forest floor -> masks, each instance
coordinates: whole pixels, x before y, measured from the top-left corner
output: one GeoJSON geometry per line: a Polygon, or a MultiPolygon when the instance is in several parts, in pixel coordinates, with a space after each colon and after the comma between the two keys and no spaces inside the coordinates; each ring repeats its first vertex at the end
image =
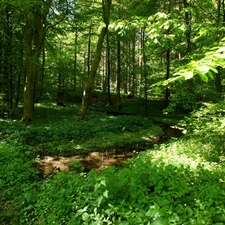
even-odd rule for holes
{"type": "Polygon", "coordinates": [[[57,106],[54,102],[36,103],[34,120],[27,124],[22,123],[17,119],[0,118],[0,223],[4,225],[35,224],[66,224],[70,225],[91,224],[123,224],[130,225],[137,224],[170,225],[189,224],[194,225],[206,224],[221,225],[225,223],[225,155],[224,139],[225,117],[225,105],[223,101],[216,104],[206,103],[200,108],[190,113],[177,113],[165,115],[161,112],[164,106],[163,102],[155,100],[150,100],[145,108],[144,99],[124,98],[119,105],[108,105],[105,96],[95,96],[84,121],[76,122],[76,117],[80,104],[64,102],[66,107],[57,106]]]}
{"type": "MultiPolygon", "coordinates": [[[[45,174],[49,174],[61,171],[69,171],[71,162],[77,160],[81,163],[82,171],[87,172],[91,171],[92,169],[101,170],[111,166],[117,166],[121,167],[127,161],[134,158],[138,152],[143,151],[152,147],[156,144],[163,143],[172,138],[173,139],[182,136],[182,130],[176,127],[176,125],[180,119],[184,117],[187,114],[176,114],[168,116],[164,115],[162,112],[164,106],[164,102],[157,99],[148,100],[146,105],[144,99],[139,99],[132,97],[126,97],[122,98],[119,107],[115,102],[115,99],[111,99],[114,104],[109,105],[107,99],[107,95],[98,95],[92,98],[91,106],[89,109],[88,114],[86,119],[89,120],[93,117],[105,115],[110,116],[142,116],[151,120],[162,129],[163,133],[150,137],[146,137],[142,140],[134,141],[130,137],[127,143],[119,143],[119,139],[116,144],[102,148],[101,146],[95,146],[95,151],[82,152],[78,154],[74,154],[71,156],[56,156],[46,155],[39,160],[38,168],[45,177],[45,174]]],[[[77,110],[77,106],[70,103],[63,103],[55,108],[59,108],[63,118],[77,110]]],[[[50,122],[52,113],[55,116],[51,120],[55,120],[57,113],[50,112],[56,107],[51,106],[46,114],[48,115],[48,119],[50,122]]],[[[38,114],[37,117],[42,118],[38,114]]],[[[88,148],[92,148],[90,144],[88,148]]]]}

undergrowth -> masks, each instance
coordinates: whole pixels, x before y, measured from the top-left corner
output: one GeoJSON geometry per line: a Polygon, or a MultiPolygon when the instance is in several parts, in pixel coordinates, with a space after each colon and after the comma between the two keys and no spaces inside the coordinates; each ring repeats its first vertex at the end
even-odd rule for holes
{"type": "Polygon", "coordinates": [[[36,169],[32,167],[31,160],[39,143],[54,142],[61,140],[83,142],[101,138],[103,143],[107,142],[106,137],[117,135],[119,142],[123,134],[129,135],[128,140],[134,134],[146,135],[147,131],[153,135],[150,128],[159,131],[145,118],[134,118],[130,119],[123,117],[96,118],[92,120],[79,123],[78,127],[65,121],[59,122],[59,124],[46,124],[41,135],[41,127],[19,127],[17,131],[12,132],[10,123],[7,132],[3,134],[0,146],[0,159],[1,163],[0,172],[0,224],[25,224],[90,225],[100,224],[131,225],[135,224],[142,225],[198,225],[202,224],[213,225],[220,225],[225,224],[225,166],[223,144],[224,116],[225,108],[222,102],[216,105],[207,105],[194,113],[180,124],[186,135],[178,139],[159,145],[155,145],[153,149],[141,153],[134,159],[129,161],[121,168],[111,167],[103,171],[92,171],[87,174],[79,173],[75,170],[68,172],[60,172],[43,180],[38,180],[36,169]]]}

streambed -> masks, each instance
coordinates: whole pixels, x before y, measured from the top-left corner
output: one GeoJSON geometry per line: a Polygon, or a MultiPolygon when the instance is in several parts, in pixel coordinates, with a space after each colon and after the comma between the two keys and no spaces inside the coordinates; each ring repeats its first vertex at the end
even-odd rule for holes
{"type": "Polygon", "coordinates": [[[149,149],[155,144],[163,143],[164,142],[171,138],[177,137],[181,136],[181,131],[175,128],[169,127],[168,126],[164,128],[164,135],[159,137],[149,138],[140,143],[131,144],[123,146],[118,146],[112,149],[108,150],[95,151],[88,154],[82,154],[76,155],[69,157],[58,157],[46,156],[42,159],[40,159],[37,166],[40,172],[40,176],[43,180],[47,174],[53,174],[62,171],[71,171],[71,164],[75,161],[80,162],[82,168],[81,168],[83,172],[88,172],[92,170],[92,169],[99,170],[106,168],[110,166],[115,166],[119,167],[123,166],[124,162],[134,158],[137,153],[144,150],[149,149]]]}

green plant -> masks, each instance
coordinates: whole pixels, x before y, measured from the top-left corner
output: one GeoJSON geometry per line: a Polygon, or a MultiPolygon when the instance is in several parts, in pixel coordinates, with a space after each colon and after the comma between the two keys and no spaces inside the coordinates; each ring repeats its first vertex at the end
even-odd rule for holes
{"type": "Polygon", "coordinates": [[[83,168],[81,162],[75,159],[71,161],[69,165],[70,171],[74,171],[79,173],[83,171],[83,168]]]}

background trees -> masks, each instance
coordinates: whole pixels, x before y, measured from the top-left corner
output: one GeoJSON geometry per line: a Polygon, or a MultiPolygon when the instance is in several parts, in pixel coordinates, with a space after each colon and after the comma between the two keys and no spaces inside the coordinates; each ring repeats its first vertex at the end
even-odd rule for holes
{"type": "MultiPolygon", "coordinates": [[[[116,93],[117,107],[123,94],[144,98],[146,102],[153,98],[164,99],[166,108],[170,104],[169,109],[183,108],[190,110],[194,108],[196,100],[212,100],[221,93],[224,76],[223,68],[219,66],[212,74],[214,82],[203,83],[199,78],[174,85],[157,95],[150,86],[155,83],[172,77],[177,67],[184,65],[192,60],[201,59],[210,48],[218,46],[224,35],[224,1],[220,0],[194,1],[178,1],[174,0],[162,1],[138,1],[132,2],[124,0],[116,0],[112,2],[111,15],[111,23],[109,27],[107,37],[104,41],[101,53],[102,57],[94,79],[92,83],[92,90],[108,94],[108,102],[112,104],[111,94],[116,93]]],[[[20,3],[17,0],[1,1],[1,45],[0,66],[1,99],[2,113],[9,115],[15,113],[17,108],[23,106],[22,120],[28,120],[32,119],[34,103],[49,99],[56,102],[69,101],[81,101],[81,95],[92,69],[93,61],[96,56],[95,50],[97,45],[99,31],[102,21],[101,17],[102,9],[100,0],[83,2],[79,0],[70,1],[62,0],[32,2],[27,0],[20,3]]]]}

